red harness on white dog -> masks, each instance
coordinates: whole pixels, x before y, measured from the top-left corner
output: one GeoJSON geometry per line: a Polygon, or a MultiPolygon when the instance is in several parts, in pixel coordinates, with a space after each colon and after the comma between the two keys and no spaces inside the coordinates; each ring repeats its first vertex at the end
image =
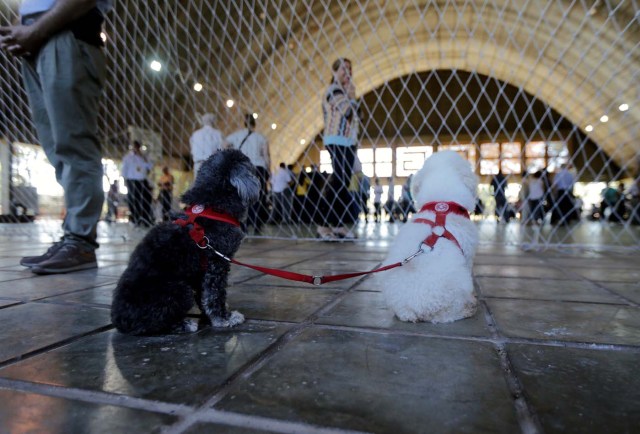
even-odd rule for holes
{"type": "Polygon", "coordinates": [[[422,218],[417,218],[412,222],[428,224],[432,227],[432,233],[422,242],[432,249],[440,238],[448,239],[458,246],[462,250],[461,246],[455,237],[446,227],[446,217],[451,213],[459,215],[469,219],[469,213],[464,207],[454,202],[429,202],[422,207],[419,212],[430,211],[436,214],[435,221],[422,218]]]}

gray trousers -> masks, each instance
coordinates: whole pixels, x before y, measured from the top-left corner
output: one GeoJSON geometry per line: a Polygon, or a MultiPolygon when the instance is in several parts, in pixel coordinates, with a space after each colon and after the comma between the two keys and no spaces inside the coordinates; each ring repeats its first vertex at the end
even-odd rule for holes
{"type": "Polygon", "coordinates": [[[98,248],[96,231],[104,201],[102,156],[97,124],[98,107],[105,76],[105,60],[101,49],[76,39],[70,31],[64,31],[51,38],[41,49],[35,58],[24,59],[22,63],[23,76],[38,137],[48,159],[54,168],[57,180],[63,188],[66,216],[62,225],[65,240],[78,242],[90,249],[98,248]]]}

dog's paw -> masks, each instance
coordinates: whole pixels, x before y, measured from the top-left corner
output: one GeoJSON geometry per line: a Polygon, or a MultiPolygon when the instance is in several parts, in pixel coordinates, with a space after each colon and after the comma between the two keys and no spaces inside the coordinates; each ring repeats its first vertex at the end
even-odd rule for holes
{"type": "Polygon", "coordinates": [[[244,315],[237,311],[232,311],[227,319],[217,318],[212,319],[211,323],[212,327],[219,328],[227,328],[235,326],[244,323],[245,319],[244,315]]]}
{"type": "Polygon", "coordinates": [[[197,331],[198,329],[198,322],[190,319],[185,319],[175,327],[172,329],[172,333],[193,333],[197,331]]]}
{"type": "Polygon", "coordinates": [[[408,312],[404,311],[405,312],[396,312],[396,316],[400,321],[407,322],[415,323],[420,321],[420,320],[416,314],[412,312],[408,312]]]}
{"type": "Polygon", "coordinates": [[[229,319],[230,326],[233,326],[241,324],[245,321],[245,318],[243,314],[238,311],[232,311],[230,316],[229,319]]]}

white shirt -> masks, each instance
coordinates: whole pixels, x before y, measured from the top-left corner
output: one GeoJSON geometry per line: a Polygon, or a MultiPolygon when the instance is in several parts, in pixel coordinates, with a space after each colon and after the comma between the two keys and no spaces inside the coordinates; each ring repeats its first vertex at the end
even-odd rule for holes
{"type": "Polygon", "coordinates": [[[250,160],[254,166],[261,167],[268,169],[270,165],[270,160],[269,156],[268,143],[267,139],[261,134],[254,131],[247,137],[249,130],[245,128],[237,131],[233,133],[226,138],[226,142],[230,144],[232,148],[241,150],[250,160]],[[246,140],[242,143],[246,136],[246,140]]]}
{"type": "Polygon", "coordinates": [[[279,168],[276,172],[272,178],[272,193],[282,193],[288,186],[288,185],[293,179],[288,169],[279,168]]]}
{"type": "Polygon", "coordinates": [[[374,203],[381,203],[381,199],[383,192],[383,187],[380,185],[376,185],[373,187],[374,191],[374,203]]]}
{"type": "Polygon", "coordinates": [[[143,180],[147,178],[147,173],[152,169],[153,165],[142,156],[131,151],[123,158],[122,165],[122,176],[124,179],[135,180],[143,180]]]}
{"type": "Polygon", "coordinates": [[[206,125],[193,133],[190,139],[191,152],[193,160],[196,162],[205,160],[215,152],[223,148],[224,143],[223,141],[223,137],[220,131],[210,126],[206,125]]]}

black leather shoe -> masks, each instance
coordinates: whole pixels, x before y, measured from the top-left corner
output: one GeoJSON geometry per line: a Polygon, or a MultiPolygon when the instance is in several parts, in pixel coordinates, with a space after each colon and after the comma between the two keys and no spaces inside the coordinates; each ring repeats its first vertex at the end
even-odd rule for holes
{"type": "Polygon", "coordinates": [[[62,246],[63,240],[56,242],[42,255],[36,256],[31,256],[23,257],[20,261],[20,265],[27,267],[32,267],[44,261],[50,259],[62,246]]]}
{"type": "Polygon", "coordinates": [[[42,275],[47,274],[55,274],[73,272],[97,267],[97,263],[95,251],[83,249],[79,244],[66,242],[50,258],[35,265],[30,269],[33,273],[42,275]]]}

